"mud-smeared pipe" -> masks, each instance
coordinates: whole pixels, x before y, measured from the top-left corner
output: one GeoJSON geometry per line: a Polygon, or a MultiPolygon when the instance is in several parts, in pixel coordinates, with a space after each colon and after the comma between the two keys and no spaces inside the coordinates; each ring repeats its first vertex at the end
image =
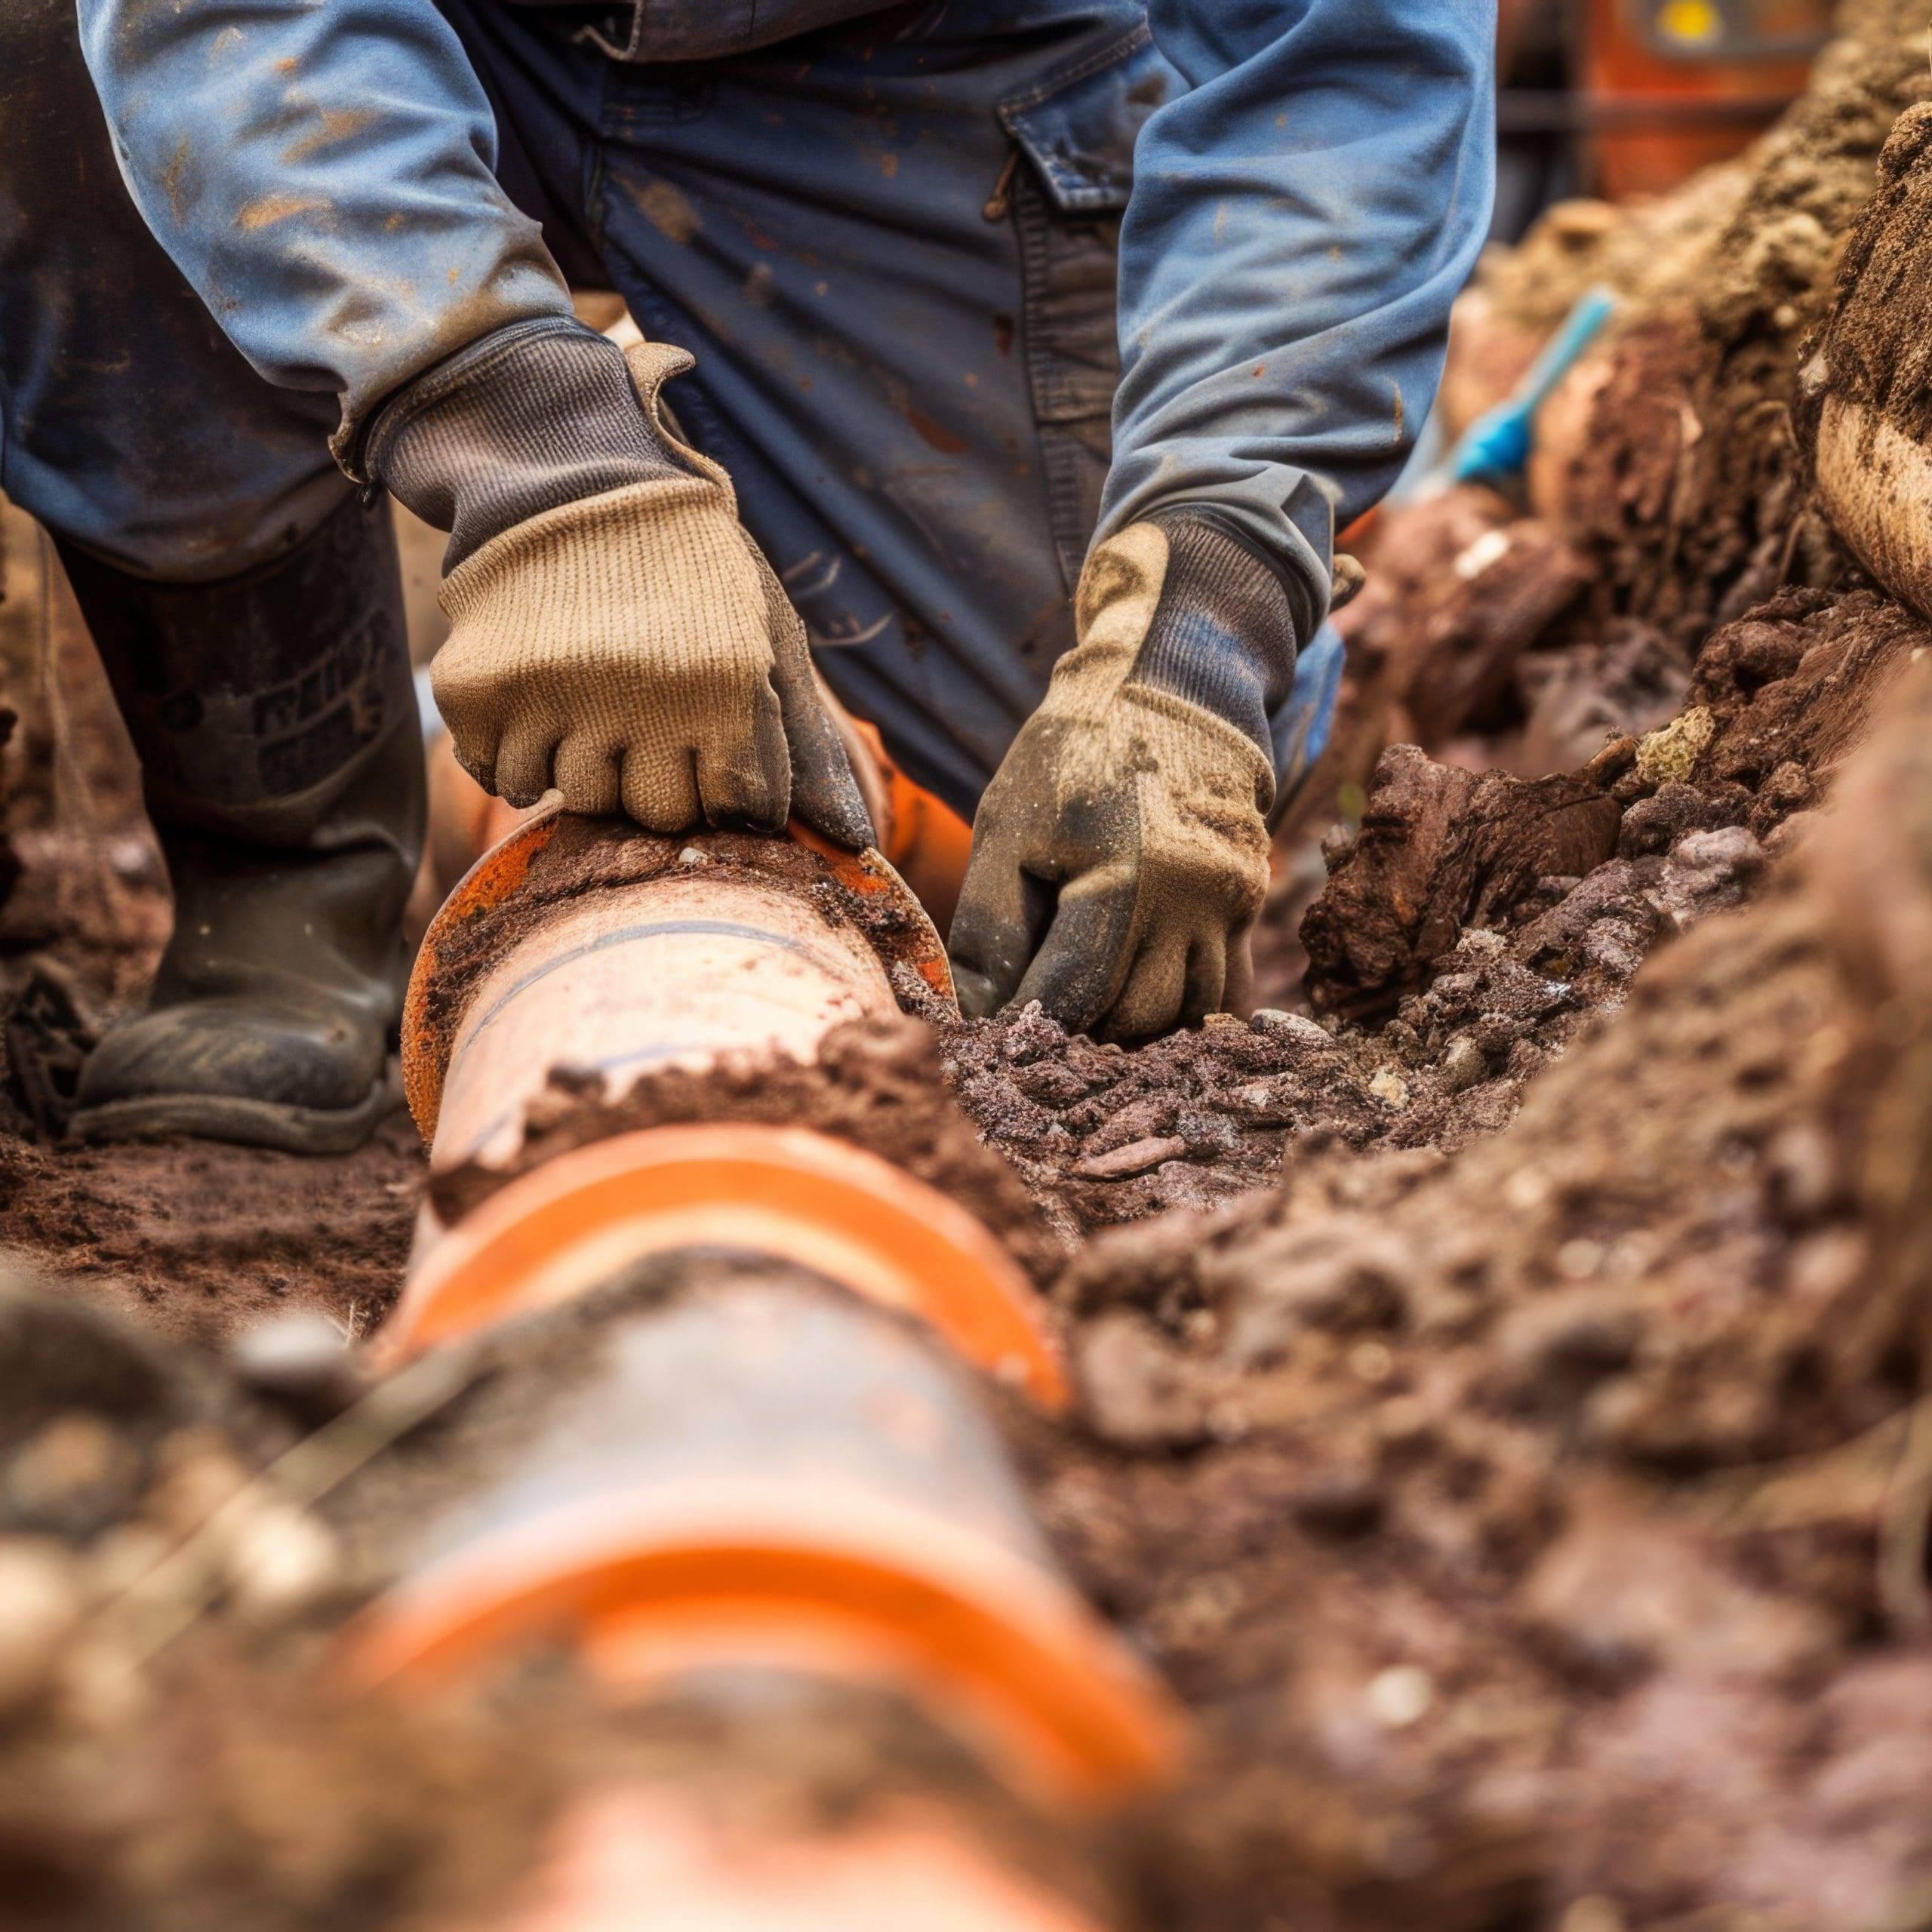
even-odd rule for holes
{"type": "Polygon", "coordinates": [[[1006,1869],[957,1832],[952,1819],[916,1810],[887,1820],[786,1832],[733,1831],[666,1789],[620,1787],[588,1796],[560,1820],[534,1898],[494,1932],[905,1932],[915,1924],[920,1932],[1097,1932],[1096,1921],[1082,1910],[1006,1869]]]}
{"type": "MultiPolygon", "coordinates": [[[[529,1108],[558,1066],[595,1078],[608,1100],[648,1072],[675,1065],[700,1069],[733,1056],[776,1053],[807,1062],[835,1024],[908,1006],[932,1014],[950,1005],[950,973],[931,922],[883,862],[810,843],[714,834],[675,841],[554,813],[525,825],[475,867],[428,930],[411,986],[405,1019],[405,1082],[435,1171],[500,1164],[518,1151],[529,1108]]],[[[810,1131],[696,1124],[617,1136],[537,1166],[498,1189],[453,1233],[426,1215],[409,1280],[381,1345],[393,1356],[571,1297],[647,1256],[702,1243],[743,1245],[812,1268],[878,1302],[925,1318],[970,1361],[1058,1406],[1065,1383],[1032,1289],[1005,1252],[968,1213],[887,1161],[810,1131]]]]}
{"type": "Polygon", "coordinates": [[[404,1297],[382,1345],[391,1356],[567,1319],[585,1323],[580,1373],[511,1471],[435,1525],[358,1630],[355,1666],[367,1681],[421,1681],[561,1639],[627,1697],[746,1669],[870,1682],[911,1700],[1029,1802],[1103,1804],[1160,1780],[1174,1762],[1178,1727],[1164,1694],[1057,1573],[968,1368],[1000,1378],[1048,1408],[1065,1402],[1064,1372],[1036,1294],[1004,1250],[968,1212],[888,1161],[806,1128],[709,1121],[617,1132],[538,1161],[525,1148],[532,1106],[559,1066],[596,1078],[608,1102],[649,1070],[772,1052],[808,1061],[835,1024],[903,1008],[935,1016],[950,1007],[950,978],[932,924],[888,866],[806,841],[713,834],[669,841],[614,823],[549,815],[525,825],[475,866],[429,928],[405,1019],[405,1082],[436,1171],[513,1169],[452,1228],[426,1217],[404,1297]]]}
{"type": "MultiPolygon", "coordinates": [[[[620,1685],[648,1687],[727,1665],[879,1680],[932,1710],[1027,1795],[1048,1802],[1109,1798],[1157,1779],[1173,1740],[1142,1673],[1060,1580],[972,1384],[922,1325],[893,1320],[841,1287],[743,1254],[650,1280],[636,1306],[599,1312],[584,1334],[572,1388],[523,1445],[515,1469],[425,1534],[422,1559],[385,1602],[363,1645],[362,1666],[373,1678],[445,1673],[531,1638],[566,1630],[592,1666],[620,1685]]],[[[603,1284],[598,1299],[624,1298],[622,1279],[603,1284]]]]}
{"type": "Polygon", "coordinates": [[[528,821],[479,861],[453,893],[426,933],[405,1008],[404,1074],[410,1104],[438,1169],[500,1161],[516,1148],[528,1105],[558,1066],[599,1077],[613,1095],[645,1073],[672,1064],[700,1067],[731,1053],[774,1051],[808,1061],[826,1032],[844,1020],[892,1011],[909,995],[940,1004],[951,999],[950,974],[937,934],[881,861],[792,841],[711,833],[672,841],[551,811],[528,821]]]}

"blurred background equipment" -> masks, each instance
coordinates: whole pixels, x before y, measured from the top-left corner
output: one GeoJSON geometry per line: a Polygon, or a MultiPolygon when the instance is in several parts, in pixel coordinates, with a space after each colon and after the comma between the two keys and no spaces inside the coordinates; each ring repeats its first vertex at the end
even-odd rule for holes
{"type": "Polygon", "coordinates": [[[1669,189],[1700,168],[1739,153],[1802,89],[1810,63],[1828,35],[1830,0],[1503,0],[1499,26],[1499,174],[1495,238],[1514,242],[1549,202],[1582,192],[1617,199],[1669,189]]]}

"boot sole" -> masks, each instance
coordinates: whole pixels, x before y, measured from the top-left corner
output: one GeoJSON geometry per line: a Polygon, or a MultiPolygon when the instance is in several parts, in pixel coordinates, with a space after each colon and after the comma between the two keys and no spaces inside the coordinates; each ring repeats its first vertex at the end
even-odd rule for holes
{"type": "Polygon", "coordinates": [[[211,1140],[303,1155],[351,1153],[365,1144],[380,1122],[401,1103],[398,1081],[386,1077],[374,1085],[365,1100],[352,1109],[328,1111],[239,1097],[191,1094],[152,1095],[99,1103],[77,1111],[69,1124],[69,1136],[91,1143],[177,1137],[211,1140]]]}

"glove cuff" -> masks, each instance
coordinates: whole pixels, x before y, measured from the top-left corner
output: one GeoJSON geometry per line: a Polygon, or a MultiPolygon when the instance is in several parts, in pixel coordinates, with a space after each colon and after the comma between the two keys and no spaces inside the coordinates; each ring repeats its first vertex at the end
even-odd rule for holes
{"type": "Polygon", "coordinates": [[[424,521],[452,534],[442,564],[447,574],[505,531],[560,506],[643,483],[691,478],[698,472],[660,433],[641,407],[622,350],[572,318],[529,318],[491,333],[409,383],[389,399],[370,423],[361,450],[365,471],[424,521]]]}
{"type": "Polygon", "coordinates": [[[1235,727],[1272,763],[1270,719],[1291,689],[1298,645],[1294,604],[1281,575],[1266,558],[1209,512],[1174,509],[1150,518],[1167,538],[1168,561],[1158,602],[1126,680],[1192,703],[1235,727]]]}

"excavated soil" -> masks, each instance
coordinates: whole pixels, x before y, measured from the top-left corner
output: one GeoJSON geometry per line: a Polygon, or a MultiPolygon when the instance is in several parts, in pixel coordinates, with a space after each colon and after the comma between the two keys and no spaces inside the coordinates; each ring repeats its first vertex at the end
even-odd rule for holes
{"type": "MultiPolygon", "coordinates": [[[[1922,626],[1869,593],[1795,589],[1712,636],[1675,721],[1559,779],[1527,779],[1389,752],[1306,923],[1312,1002],[1126,1052],[1066,1037],[1038,1011],[932,1032],[918,1022],[845,1029],[820,1067],[661,1076],[608,1103],[561,1075],[537,1116],[531,1159],[602,1134],[678,1118],[810,1119],[976,1204],[1053,1287],[1082,1393],[1071,1428],[1000,1408],[1052,1536],[1078,1580],[1168,1672],[1201,1727],[1188,1783],[1076,1858],[1146,1928],[1894,1925],[1932,1878],[1924,1527],[1932,1484],[1915,1418],[1925,1328],[1918,1170],[1885,1154],[1924,1146],[1932,799],[1922,626]]],[[[267,1927],[451,1924],[529,1869],[570,1792],[638,1761],[693,1775],[716,1739],[611,1725],[542,1668],[486,1706],[343,1708],[314,1675],[316,1637],[369,1586],[352,1518],[288,1513],[266,1487],[262,1505],[296,1555],[259,1531],[209,1555],[208,1605],[116,1700],[76,1617],[0,1761],[0,1852],[45,1925],[174,1927],[216,1907],[267,1927]]],[[[59,1260],[62,1226],[94,1218],[66,1278],[165,1282],[148,1317],[202,1335],[293,1301],[359,1329],[393,1287],[416,1179],[399,1121],[370,1169],[168,1146],[90,1152],[13,1140],[10,1230],[59,1260]],[[217,1250],[211,1216],[158,1240],[149,1217],[192,1161],[245,1239],[217,1250]],[[68,1222],[20,1214],[60,1198],[68,1222]],[[277,1297],[269,1265],[302,1268],[277,1297]]],[[[76,1386],[0,1447],[0,1490],[41,1512],[8,1526],[69,1550],[67,1588],[106,1597],[189,1495],[222,1497],[347,1396],[189,1355],[106,1404],[76,1386]]],[[[450,1421],[430,1413],[401,1435],[408,1458],[371,1491],[409,1513],[463,1470],[450,1421]]],[[[459,1174],[438,1183],[442,1208],[460,1214],[490,1183],[459,1174]]],[[[841,1763],[865,1762],[886,1720],[866,1718],[841,1763]]]]}
{"type": "Polygon", "coordinates": [[[1928,686],[1922,676],[1842,814],[1808,828],[1756,905],[1714,918],[1654,962],[1621,1016],[1534,1084],[1514,1125],[1447,1162],[1430,1154],[1315,1162],[1207,1224],[1171,1223],[1095,1241],[1069,1271],[1094,1446],[1043,1458],[1050,1514],[1102,1599],[1150,1639],[1208,1723],[1219,1777],[1152,1825],[1151,1877],[1166,1925],[1228,1924],[1260,1887],[1291,1924],[1593,1924],[1801,1927],[1915,1923],[1932,1869],[1925,1545],[1924,1171],[1928,686]],[[1871,853],[1869,812],[1890,828],[1871,853]]]}
{"type": "Polygon", "coordinates": [[[1900,116],[1881,159],[1881,184],[1853,235],[1838,272],[1836,309],[1819,346],[1831,369],[1832,390],[1847,401],[1863,404],[1883,413],[1900,434],[1922,441],[1932,421],[1932,288],[1927,284],[1923,249],[1912,245],[1932,216],[1932,177],[1926,159],[1932,148],[1932,108],[1921,106],[1900,116]]]}

